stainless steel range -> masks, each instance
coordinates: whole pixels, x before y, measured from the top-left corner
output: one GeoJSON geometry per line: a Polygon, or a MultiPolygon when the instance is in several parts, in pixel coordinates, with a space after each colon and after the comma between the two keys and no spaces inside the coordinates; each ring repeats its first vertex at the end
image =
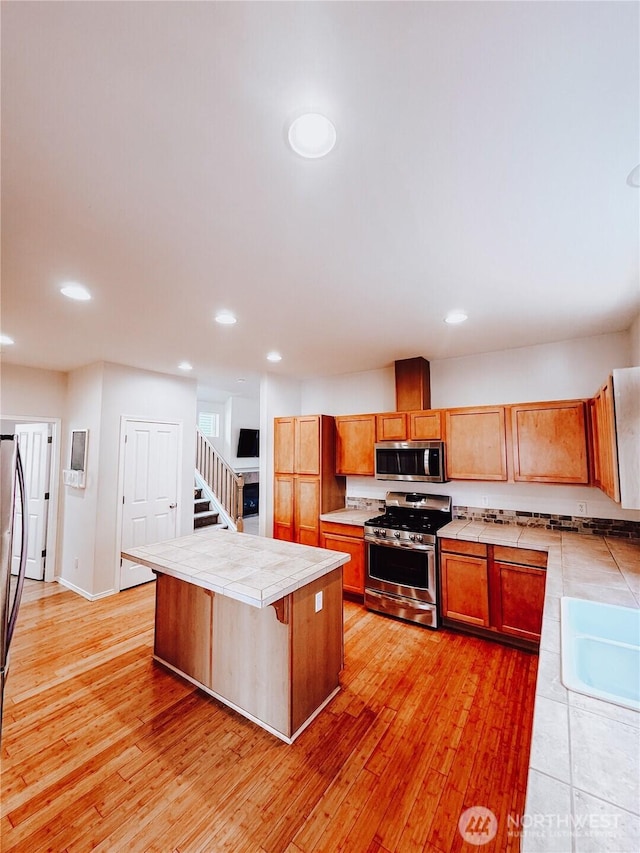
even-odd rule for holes
{"type": "Polygon", "coordinates": [[[388,492],[385,501],[385,513],[367,521],[364,527],[364,538],[367,545],[367,569],[365,585],[365,605],[370,609],[435,628],[439,627],[436,557],[436,535],[439,528],[450,522],[452,517],[450,496],[419,493],[388,492]]]}

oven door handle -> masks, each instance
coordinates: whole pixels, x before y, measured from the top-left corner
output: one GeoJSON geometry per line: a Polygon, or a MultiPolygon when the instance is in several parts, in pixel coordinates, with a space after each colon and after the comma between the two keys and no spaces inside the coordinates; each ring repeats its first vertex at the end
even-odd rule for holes
{"type": "Polygon", "coordinates": [[[409,543],[397,540],[382,540],[377,538],[373,539],[365,538],[365,542],[370,545],[374,545],[384,547],[403,548],[406,550],[414,550],[422,552],[435,551],[435,546],[432,544],[417,544],[409,541],[409,543]]]}

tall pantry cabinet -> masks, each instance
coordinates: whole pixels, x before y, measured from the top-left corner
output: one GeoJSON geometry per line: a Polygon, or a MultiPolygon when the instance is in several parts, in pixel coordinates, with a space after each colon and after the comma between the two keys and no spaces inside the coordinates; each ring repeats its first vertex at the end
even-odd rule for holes
{"type": "Polygon", "coordinates": [[[324,415],[312,415],[278,418],[274,419],[274,517],[273,538],[314,546],[320,546],[320,514],[345,507],[345,478],[335,475],[335,423],[333,417],[324,415]]]}

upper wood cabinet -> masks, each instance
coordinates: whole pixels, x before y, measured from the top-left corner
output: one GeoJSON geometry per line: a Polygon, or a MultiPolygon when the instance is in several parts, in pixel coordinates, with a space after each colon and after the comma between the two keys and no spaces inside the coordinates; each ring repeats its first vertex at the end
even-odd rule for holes
{"type": "Polygon", "coordinates": [[[407,414],[402,412],[390,412],[376,415],[376,441],[402,441],[407,439],[408,435],[407,418],[407,414]]]}
{"type": "Polygon", "coordinates": [[[336,430],[336,474],[374,476],[374,446],[376,439],[376,414],[367,414],[364,415],[339,416],[335,418],[336,430]]]}
{"type": "Polygon", "coordinates": [[[295,457],[295,433],[296,417],[282,417],[274,419],[274,469],[275,473],[294,473],[296,460],[295,457]]]}
{"type": "Polygon", "coordinates": [[[511,406],[513,445],[514,481],[580,484],[588,484],[589,478],[585,401],[561,401],[548,403],[533,403],[511,406]]]}
{"type": "Polygon", "coordinates": [[[409,440],[441,440],[443,437],[443,413],[439,410],[428,410],[409,413],[409,440]]]}
{"type": "Polygon", "coordinates": [[[592,436],[593,458],[593,482],[614,501],[619,502],[620,496],[614,402],[613,380],[611,376],[589,403],[590,422],[592,436]]]}
{"type": "MultiPolygon", "coordinates": [[[[293,473],[319,475],[321,471],[322,457],[322,447],[321,438],[324,433],[326,445],[326,433],[334,429],[332,419],[327,416],[314,415],[278,418],[274,419],[274,473],[293,473]]],[[[333,437],[329,438],[333,448],[333,437]]]]}
{"type": "Polygon", "coordinates": [[[507,480],[505,413],[505,408],[501,406],[491,407],[452,409],[445,411],[446,427],[445,425],[448,478],[453,479],[507,480]]]}

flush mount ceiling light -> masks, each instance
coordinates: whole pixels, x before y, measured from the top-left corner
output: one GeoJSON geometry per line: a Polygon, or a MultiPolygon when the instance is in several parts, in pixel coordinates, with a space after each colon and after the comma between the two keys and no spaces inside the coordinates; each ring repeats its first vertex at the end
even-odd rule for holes
{"type": "Polygon", "coordinates": [[[627,177],[626,182],[628,186],[635,188],[640,188],[640,164],[637,164],[631,171],[627,177]]]}
{"type": "Polygon", "coordinates": [[[5,346],[9,346],[14,344],[16,342],[9,336],[4,334],[0,334],[0,345],[5,346]]]}
{"type": "Polygon", "coordinates": [[[270,361],[276,363],[274,362],[278,362],[282,360],[282,358],[281,354],[276,351],[272,351],[267,354],[266,358],[270,361]]]}
{"type": "Polygon", "coordinates": [[[60,292],[66,297],[78,301],[87,301],[92,298],[90,292],[84,285],[74,282],[68,282],[60,288],[60,292]]]}
{"type": "Polygon", "coordinates": [[[457,311],[450,311],[444,319],[445,322],[453,325],[462,323],[468,319],[467,314],[461,311],[455,310],[457,311]]]}
{"type": "Polygon", "coordinates": [[[186,361],[182,361],[178,366],[181,370],[186,371],[190,371],[194,368],[193,367],[190,363],[186,361]]]}
{"type": "Polygon", "coordinates": [[[216,322],[222,325],[234,325],[237,321],[236,317],[229,311],[224,310],[218,312],[215,317],[216,322]]]}
{"type": "Polygon", "coordinates": [[[289,129],[288,140],[293,150],[302,157],[312,159],[323,157],[333,149],[336,141],[336,130],[331,121],[321,114],[315,113],[306,113],[294,120],[289,129]]]}

